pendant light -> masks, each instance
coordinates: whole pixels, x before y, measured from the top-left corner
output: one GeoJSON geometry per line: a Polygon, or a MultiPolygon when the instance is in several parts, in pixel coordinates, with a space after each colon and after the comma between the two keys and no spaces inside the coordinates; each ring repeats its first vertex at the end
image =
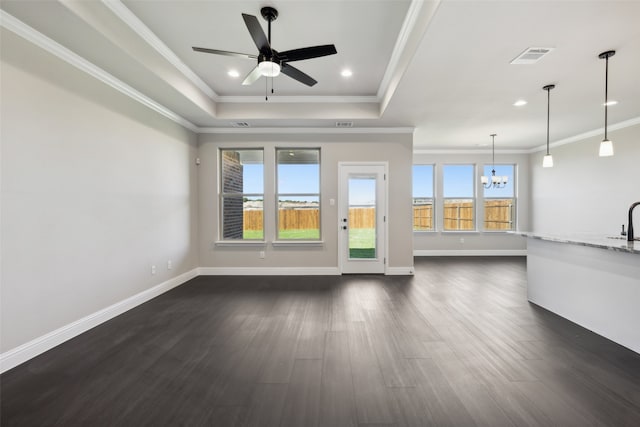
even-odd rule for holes
{"type": "Polygon", "coordinates": [[[490,178],[486,175],[481,176],[481,182],[485,188],[502,188],[506,186],[508,181],[508,176],[496,176],[495,165],[495,138],[496,134],[491,134],[492,140],[492,174],[490,178]]]}
{"type": "Polygon", "coordinates": [[[547,90],[547,96],[548,100],[547,107],[547,123],[546,146],[546,154],[543,159],[543,168],[549,168],[553,167],[553,158],[549,151],[549,132],[550,110],[550,90],[554,89],[555,85],[551,84],[543,87],[543,90],[547,90]]]}
{"type": "Polygon", "coordinates": [[[610,57],[615,55],[615,50],[611,50],[599,54],[599,59],[606,59],[605,84],[605,114],[604,139],[600,144],[599,153],[599,157],[612,156],[614,155],[612,141],[609,140],[607,136],[608,107],[608,62],[610,57]]]}

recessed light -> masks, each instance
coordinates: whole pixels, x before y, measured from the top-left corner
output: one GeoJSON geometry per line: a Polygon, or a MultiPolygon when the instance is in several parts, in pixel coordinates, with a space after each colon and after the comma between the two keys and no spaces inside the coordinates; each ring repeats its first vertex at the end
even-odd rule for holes
{"type": "Polygon", "coordinates": [[[610,100],[605,103],[603,103],[603,106],[609,106],[616,105],[618,102],[614,100],[610,100]]]}
{"type": "Polygon", "coordinates": [[[516,101],[515,101],[513,105],[517,107],[523,106],[527,104],[527,101],[525,100],[520,99],[516,101]]]}
{"type": "Polygon", "coordinates": [[[353,74],[351,70],[349,69],[345,69],[341,71],[341,75],[344,77],[351,77],[353,74]]]}
{"type": "Polygon", "coordinates": [[[237,70],[233,69],[231,70],[229,70],[227,74],[231,77],[234,78],[236,78],[240,76],[239,72],[237,70]]]}

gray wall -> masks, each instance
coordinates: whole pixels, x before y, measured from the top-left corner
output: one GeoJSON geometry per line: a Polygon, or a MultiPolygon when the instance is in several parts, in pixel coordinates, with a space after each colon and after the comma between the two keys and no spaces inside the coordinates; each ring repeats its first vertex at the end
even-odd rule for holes
{"type": "MultiPolygon", "coordinates": [[[[442,166],[446,164],[466,163],[476,165],[476,194],[482,194],[482,187],[479,179],[485,164],[491,164],[491,153],[484,150],[476,152],[440,154],[436,153],[416,153],[413,160],[413,164],[435,164],[436,168],[435,181],[435,202],[436,232],[414,232],[414,247],[416,255],[427,254],[439,254],[449,250],[451,254],[469,253],[476,254],[497,254],[521,251],[526,248],[526,238],[503,232],[481,232],[481,223],[477,219],[482,217],[482,206],[476,201],[476,225],[477,231],[472,232],[462,231],[442,231],[442,215],[443,209],[442,186],[442,166]]],[[[529,227],[529,187],[528,183],[529,167],[529,154],[509,154],[496,151],[496,164],[517,164],[516,175],[517,216],[516,221],[516,227],[518,231],[527,231],[529,227]]]]}
{"type": "Polygon", "coordinates": [[[1,45],[2,122],[1,139],[1,352],[9,350],[197,267],[197,179],[194,161],[197,150],[197,136],[9,32],[3,30],[1,45]],[[157,264],[157,275],[151,275],[151,264],[157,264]],[[173,270],[167,270],[167,260],[173,260],[173,270]]]}
{"type": "Polygon", "coordinates": [[[388,263],[390,267],[412,267],[411,190],[412,134],[299,134],[260,135],[242,134],[202,134],[199,138],[199,154],[202,163],[199,168],[200,232],[200,266],[205,267],[245,267],[249,268],[282,267],[338,267],[338,161],[389,161],[389,215],[388,219],[389,241],[388,263]],[[321,147],[321,227],[324,245],[309,247],[274,247],[270,245],[263,247],[231,247],[213,245],[218,239],[219,210],[218,203],[218,148],[265,147],[265,234],[267,241],[272,241],[275,235],[274,168],[274,147],[298,147],[302,146],[321,147]],[[260,259],[258,254],[263,249],[266,253],[265,259],[260,259]],[[336,199],[336,205],[330,206],[329,199],[336,199]]]}
{"type": "MultiPolygon", "coordinates": [[[[578,142],[551,148],[555,167],[545,169],[541,167],[543,152],[531,154],[531,203],[532,231],[557,234],[572,233],[591,233],[609,235],[618,235],[622,224],[626,226],[628,209],[632,202],[640,201],[640,125],[609,132],[609,137],[614,143],[614,157],[598,157],[598,150],[602,135],[598,135],[578,142]]],[[[636,231],[640,229],[640,209],[636,208],[634,219],[636,231]]]]}

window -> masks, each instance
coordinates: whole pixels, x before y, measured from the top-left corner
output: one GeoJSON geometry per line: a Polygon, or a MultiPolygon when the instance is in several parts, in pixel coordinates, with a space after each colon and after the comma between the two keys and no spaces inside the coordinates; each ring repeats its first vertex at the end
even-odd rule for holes
{"type": "Polygon", "coordinates": [[[277,187],[278,217],[277,239],[282,240],[296,239],[301,240],[320,240],[320,149],[284,149],[280,148],[276,150],[277,166],[277,187]]]}
{"type": "Polygon", "coordinates": [[[474,172],[474,165],[443,165],[443,192],[444,200],[443,227],[445,231],[475,230],[475,220],[474,215],[475,209],[474,172]]]}
{"type": "Polygon", "coordinates": [[[264,196],[264,178],[263,149],[222,149],[220,153],[221,164],[220,195],[222,234],[222,240],[264,240],[263,200],[264,196]]]}
{"type": "Polygon", "coordinates": [[[434,231],[434,196],[434,165],[414,165],[413,168],[413,231],[434,231]]]}
{"type": "Polygon", "coordinates": [[[496,172],[496,176],[507,176],[507,184],[502,188],[484,188],[484,230],[488,231],[511,230],[515,230],[515,183],[514,179],[515,175],[515,165],[485,165],[483,175],[490,177],[494,168],[496,172]]]}

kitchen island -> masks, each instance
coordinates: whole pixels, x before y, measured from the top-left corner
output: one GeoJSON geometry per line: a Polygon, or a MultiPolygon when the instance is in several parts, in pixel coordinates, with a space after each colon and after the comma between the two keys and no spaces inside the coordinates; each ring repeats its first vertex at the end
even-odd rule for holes
{"type": "Polygon", "coordinates": [[[628,242],[622,238],[613,238],[591,235],[573,235],[569,236],[522,233],[527,239],[527,252],[528,300],[640,354],[640,241],[628,242]]]}

